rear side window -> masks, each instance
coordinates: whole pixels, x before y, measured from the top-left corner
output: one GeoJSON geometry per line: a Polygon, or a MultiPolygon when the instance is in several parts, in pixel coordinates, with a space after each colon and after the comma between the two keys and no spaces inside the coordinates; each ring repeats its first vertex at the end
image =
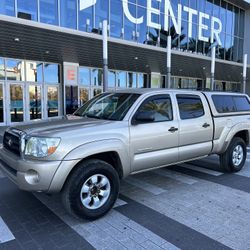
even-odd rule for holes
{"type": "Polygon", "coordinates": [[[204,110],[202,102],[199,96],[193,95],[177,95],[178,107],[179,105],[180,118],[184,120],[185,119],[191,119],[200,117],[204,115],[204,110]]]}
{"type": "Polygon", "coordinates": [[[216,109],[218,113],[241,112],[239,111],[250,111],[250,104],[248,99],[244,96],[225,95],[213,95],[212,98],[216,109]]]}

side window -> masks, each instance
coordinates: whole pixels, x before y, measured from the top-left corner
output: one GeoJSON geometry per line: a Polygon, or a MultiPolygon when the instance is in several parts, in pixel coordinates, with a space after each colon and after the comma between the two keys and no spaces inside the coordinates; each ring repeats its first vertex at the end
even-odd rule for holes
{"type": "Polygon", "coordinates": [[[202,102],[199,96],[193,95],[177,95],[178,107],[179,105],[180,118],[184,120],[185,119],[191,119],[200,117],[204,115],[204,110],[202,102]]]}
{"type": "Polygon", "coordinates": [[[151,97],[144,101],[144,102],[139,108],[136,113],[136,114],[146,112],[152,112],[154,116],[154,122],[158,122],[169,121],[173,120],[173,116],[171,100],[169,96],[154,96],[156,97],[151,97]]]}
{"type": "Polygon", "coordinates": [[[250,104],[248,99],[244,96],[234,96],[233,99],[236,106],[237,111],[250,111],[250,104]]]}
{"type": "Polygon", "coordinates": [[[218,113],[240,112],[243,111],[250,111],[250,105],[249,100],[245,97],[247,96],[226,95],[213,95],[212,98],[216,109],[218,113]]]}
{"type": "Polygon", "coordinates": [[[235,104],[233,100],[232,96],[222,95],[213,95],[212,98],[216,109],[218,113],[225,113],[232,112],[236,112],[236,109],[235,104]]]}

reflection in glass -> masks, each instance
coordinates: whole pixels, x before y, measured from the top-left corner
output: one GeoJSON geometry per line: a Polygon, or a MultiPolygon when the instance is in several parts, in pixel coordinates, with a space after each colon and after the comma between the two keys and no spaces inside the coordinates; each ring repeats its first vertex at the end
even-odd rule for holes
{"type": "Polygon", "coordinates": [[[24,117],[24,112],[23,93],[23,87],[20,85],[15,85],[11,84],[10,87],[10,106],[11,122],[22,122],[24,117]]]}
{"type": "MultiPolygon", "coordinates": [[[[136,38],[136,25],[132,22],[125,16],[124,17],[124,38],[127,40],[135,40],[136,38]]],[[[128,2],[129,9],[132,16],[136,17],[136,5],[129,3],[128,2]]]]}
{"type": "Polygon", "coordinates": [[[86,103],[89,99],[89,94],[88,89],[82,88],[80,88],[80,106],[84,105],[84,103],[86,103]]]}
{"type": "Polygon", "coordinates": [[[76,86],[66,86],[65,88],[66,104],[66,114],[72,114],[77,110],[78,106],[78,87],[76,86]]]}
{"type": "Polygon", "coordinates": [[[110,34],[112,37],[121,38],[122,36],[123,18],[123,11],[121,2],[118,0],[112,0],[110,7],[110,34]]]}
{"type": "Polygon", "coordinates": [[[116,77],[116,72],[114,71],[109,71],[108,74],[108,88],[114,88],[116,84],[115,85],[116,77]]]}
{"type": "Polygon", "coordinates": [[[95,5],[95,28],[102,28],[102,24],[103,20],[107,20],[108,18],[109,1],[110,0],[100,0],[102,1],[97,1],[95,5]]]}
{"type": "Polygon", "coordinates": [[[29,103],[30,115],[30,120],[39,119],[41,119],[41,86],[30,85],[29,88],[29,97],[30,105],[29,103]]]}
{"type": "Polygon", "coordinates": [[[42,63],[30,62],[26,62],[26,80],[30,82],[42,82],[43,80],[42,74],[43,65],[42,63]]]}
{"type": "Polygon", "coordinates": [[[129,72],[128,75],[128,88],[136,88],[136,73],[129,72]]]}
{"type": "Polygon", "coordinates": [[[37,21],[37,11],[38,13],[37,1],[25,0],[17,0],[17,14],[19,18],[23,18],[24,19],[37,21]]]}
{"type": "Polygon", "coordinates": [[[126,88],[126,82],[127,82],[126,80],[127,76],[127,72],[123,71],[119,71],[121,72],[117,72],[117,87],[120,88],[126,88]]]}
{"type": "Polygon", "coordinates": [[[23,81],[25,80],[24,73],[24,61],[14,60],[9,59],[7,60],[6,61],[6,70],[7,80],[18,81],[23,81]]]}
{"type": "Polygon", "coordinates": [[[77,28],[76,25],[76,0],[62,0],[64,1],[60,1],[60,16],[61,26],[64,27],[75,29],[77,28]]]}
{"type": "Polygon", "coordinates": [[[1,0],[0,3],[0,14],[11,16],[15,16],[15,0],[1,0]]]}
{"type": "Polygon", "coordinates": [[[90,70],[89,68],[81,67],[79,69],[79,81],[80,85],[89,86],[90,86],[90,70]]]}
{"type": "Polygon", "coordinates": [[[93,96],[94,96],[98,95],[102,93],[102,89],[94,89],[93,92],[93,96]]]}
{"type": "Polygon", "coordinates": [[[57,64],[46,64],[48,63],[44,64],[44,81],[47,83],[59,83],[60,81],[60,76],[59,78],[60,74],[59,65],[57,64]]]}
{"type": "Polygon", "coordinates": [[[58,9],[57,0],[39,0],[40,2],[40,21],[43,23],[49,24],[58,25],[58,9]]]}
{"type": "Polygon", "coordinates": [[[144,74],[140,73],[138,75],[138,88],[143,88],[145,86],[144,83],[144,74]]]}
{"type": "Polygon", "coordinates": [[[3,93],[3,86],[4,85],[0,84],[0,123],[4,122],[4,111],[3,100],[4,102],[3,93]]]}
{"type": "Polygon", "coordinates": [[[91,73],[92,79],[92,85],[97,86],[101,86],[103,82],[103,74],[101,69],[92,69],[92,75],[91,73]]]}
{"type": "Polygon", "coordinates": [[[53,117],[58,116],[59,112],[58,93],[58,88],[56,87],[48,87],[47,94],[47,99],[48,97],[47,103],[48,113],[48,117],[53,117]]]}
{"type": "Polygon", "coordinates": [[[78,12],[78,26],[79,30],[89,32],[92,30],[93,26],[93,6],[90,7],[85,9],[84,9],[78,12]]]}
{"type": "Polygon", "coordinates": [[[0,80],[4,80],[5,78],[5,70],[4,63],[4,59],[0,58],[0,80]]]}

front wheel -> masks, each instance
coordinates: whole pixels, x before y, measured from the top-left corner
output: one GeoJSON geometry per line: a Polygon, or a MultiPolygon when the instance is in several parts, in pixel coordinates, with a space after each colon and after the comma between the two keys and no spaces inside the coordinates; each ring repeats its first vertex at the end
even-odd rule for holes
{"type": "Polygon", "coordinates": [[[62,194],[62,200],[66,209],[70,214],[80,218],[92,220],[100,217],[107,213],[113,206],[118,196],[119,190],[119,177],[115,169],[109,164],[103,161],[99,160],[86,160],[79,165],[77,169],[73,172],[67,181],[63,189],[62,194]]]}
{"type": "Polygon", "coordinates": [[[220,155],[220,163],[222,168],[227,172],[236,172],[240,171],[243,167],[245,163],[247,154],[246,144],[244,140],[243,139],[238,137],[234,137],[231,142],[228,148],[224,153],[220,155]]]}

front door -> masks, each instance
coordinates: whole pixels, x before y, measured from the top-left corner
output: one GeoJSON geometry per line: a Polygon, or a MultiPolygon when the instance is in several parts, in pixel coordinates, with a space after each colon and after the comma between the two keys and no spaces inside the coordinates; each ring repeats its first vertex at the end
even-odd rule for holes
{"type": "Polygon", "coordinates": [[[133,116],[130,127],[130,143],[131,147],[130,150],[132,171],[135,172],[161,166],[167,165],[177,161],[178,159],[178,122],[176,118],[176,114],[172,107],[172,103],[171,96],[167,94],[165,95],[160,94],[149,97],[143,102],[133,116]],[[137,121],[138,114],[142,114],[145,113],[153,114],[153,121],[137,121]]]}

